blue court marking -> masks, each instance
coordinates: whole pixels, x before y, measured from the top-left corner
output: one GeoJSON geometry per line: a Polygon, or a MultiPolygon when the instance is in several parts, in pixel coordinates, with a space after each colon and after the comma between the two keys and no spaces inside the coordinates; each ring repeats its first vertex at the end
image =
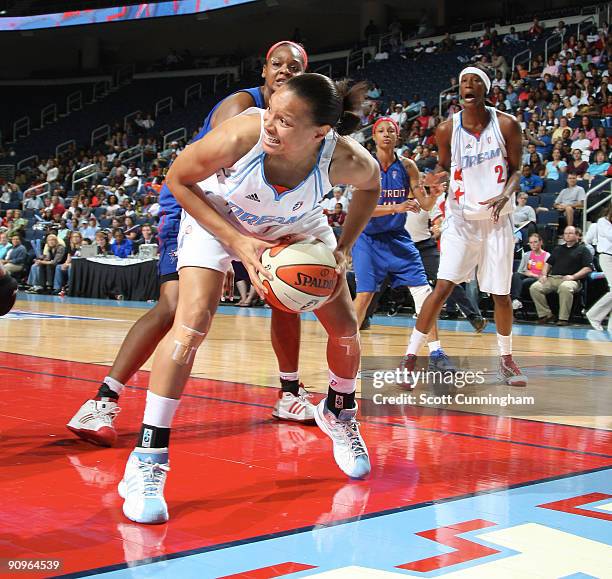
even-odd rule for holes
{"type": "MultiPolygon", "coordinates": [[[[609,333],[596,331],[587,326],[566,327],[542,326],[514,323],[513,328],[513,336],[526,336],[607,342],[611,341],[612,337],[609,333]]],[[[134,308],[147,309],[152,308],[155,302],[123,301],[83,298],[74,298],[20,293],[17,299],[34,302],[61,302],[70,304],[103,306],[118,308],[134,308]]],[[[240,317],[259,317],[268,318],[272,315],[270,308],[242,308],[233,306],[219,305],[218,314],[240,317]]],[[[373,325],[413,328],[416,320],[411,316],[399,316],[391,317],[378,315],[373,317],[372,321],[373,325]]],[[[457,331],[469,333],[473,332],[472,326],[465,320],[440,320],[438,324],[440,329],[446,331],[457,331]]],[[[494,325],[491,320],[483,333],[490,334],[496,334],[494,325]]],[[[317,318],[311,313],[303,313],[301,319],[313,321],[317,318]]]]}
{"type": "MultiPolygon", "coordinates": [[[[517,485],[506,490],[491,491],[440,501],[436,501],[353,517],[347,520],[330,521],[346,510],[345,504],[359,505],[365,510],[370,492],[367,482],[340,482],[326,514],[312,525],[305,528],[172,554],[153,562],[147,560],[132,562],[129,568],[125,564],[68,575],[73,578],[105,572],[105,576],[114,579],[174,576],[184,578],[212,579],[290,561],[312,565],[317,568],[292,574],[296,579],[353,565],[395,572],[400,576],[425,577],[439,577],[449,573],[520,555],[520,552],[495,543],[493,538],[479,537],[493,531],[509,530],[527,523],[533,523],[604,544],[610,544],[609,522],[538,507],[553,499],[569,498],[581,494],[610,491],[609,472],[600,471],[562,477],[553,480],[517,485]],[[496,549],[498,553],[426,573],[420,573],[398,570],[396,566],[450,552],[456,549],[416,535],[420,532],[475,519],[482,519],[492,522],[494,526],[459,534],[462,538],[496,549]]],[[[589,577],[588,574],[573,573],[566,577],[589,577]]],[[[418,482],[418,476],[412,481],[407,481],[407,487],[418,482]]],[[[529,569],[536,574],[546,569],[529,569]]],[[[515,532],[520,538],[521,530],[517,528],[515,532]]]]}
{"type": "Polygon", "coordinates": [[[49,319],[72,320],[106,321],[120,321],[118,320],[111,320],[107,318],[68,315],[39,312],[34,312],[18,310],[13,310],[0,319],[11,319],[28,320],[35,319],[40,320],[49,319]]]}

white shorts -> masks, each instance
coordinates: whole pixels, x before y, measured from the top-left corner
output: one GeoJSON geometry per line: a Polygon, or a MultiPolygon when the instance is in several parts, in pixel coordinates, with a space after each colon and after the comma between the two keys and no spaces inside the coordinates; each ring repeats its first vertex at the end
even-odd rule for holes
{"type": "MultiPolygon", "coordinates": [[[[201,226],[191,215],[183,211],[178,237],[177,254],[177,271],[184,267],[199,267],[216,270],[225,273],[229,268],[232,260],[239,260],[223,244],[206,229],[201,226]]],[[[296,238],[317,239],[321,240],[333,251],[336,247],[336,241],[332,230],[325,219],[322,224],[306,232],[298,232],[294,234],[296,238]]],[[[241,229],[239,224],[235,224],[236,228],[245,235],[249,235],[248,231],[241,229]]],[[[293,235],[283,235],[283,238],[293,237],[293,235]]],[[[227,221],[232,223],[231,218],[227,221]]]]}
{"type": "Polygon", "coordinates": [[[449,215],[444,222],[441,234],[440,261],[438,279],[448,280],[457,284],[473,279],[476,267],[480,291],[497,295],[508,295],[510,292],[512,276],[514,249],[513,229],[510,215],[501,216],[498,222],[494,224],[491,219],[467,220],[455,215],[449,215]]]}

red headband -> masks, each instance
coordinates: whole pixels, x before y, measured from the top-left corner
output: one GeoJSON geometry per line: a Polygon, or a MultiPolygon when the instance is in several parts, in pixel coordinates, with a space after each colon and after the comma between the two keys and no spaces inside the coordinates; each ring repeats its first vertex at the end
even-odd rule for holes
{"type": "Polygon", "coordinates": [[[292,41],[284,40],[285,41],[280,41],[274,44],[268,51],[266,55],[266,61],[270,58],[271,53],[280,46],[284,45],[288,45],[296,49],[300,54],[303,60],[304,70],[306,70],[308,65],[308,58],[306,52],[302,46],[292,41]]]}
{"type": "Polygon", "coordinates": [[[378,119],[377,119],[374,124],[372,129],[372,133],[374,133],[378,125],[383,122],[388,122],[392,124],[395,128],[397,135],[399,136],[400,131],[399,126],[392,118],[388,117],[382,117],[378,119]]]}

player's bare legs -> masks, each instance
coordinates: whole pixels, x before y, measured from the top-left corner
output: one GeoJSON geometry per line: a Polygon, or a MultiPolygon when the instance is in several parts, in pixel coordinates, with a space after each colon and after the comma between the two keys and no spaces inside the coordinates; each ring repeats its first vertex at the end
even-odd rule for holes
{"type": "Polygon", "coordinates": [[[315,407],[310,401],[311,397],[299,379],[299,356],[301,332],[301,320],[299,314],[285,312],[272,308],[271,315],[271,339],[274,352],[278,361],[281,388],[272,413],[273,417],[288,420],[306,423],[313,423],[315,407]]]}
{"type": "Polygon", "coordinates": [[[497,332],[499,335],[508,336],[512,333],[513,313],[512,306],[512,301],[509,295],[498,295],[490,294],[494,302],[494,316],[497,332]]]}
{"type": "Polygon", "coordinates": [[[151,524],[162,523],[168,521],[168,511],[163,492],[169,466],[168,451],[172,422],[184,388],[190,375],[198,348],[204,340],[209,330],[223,290],[224,273],[210,269],[194,267],[185,267],[180,270],[179,289],[179,301],[173,325],[156,351],[151,372],[142,426],[136,447],[129,457],[123,478],[119,485],[119,493],[125,500],[123,507],[124,514],[133,521],[151,524]]]}
{"type": "Polygon", "coordinates": [[[327,358],[329,370],[329,385],[327,398],[322,400],[316,408],[314,416],[318,425],[332,440],[335,460],[341,470],[351,478],[360,478],[366,476],[371,470],[367,449],[359,431],[359,426],[356,420],[357,406],[355,402],[356,378],[359,367],[361,352],[357,319],[346,280],[340,280],[343,285],[336,298],[314,312],[328,334],[327,351],[327,358]]]}
{"type": "Polygon", "coordinates": [[[455,284],[448,280],[438,279],[432,292],[426,299],[421,308],[415,327],[418,331],[424,334],[428,334],[434,326],[435,323],[444,304],[453,290],[455,284]]]}
{"type": "Polygon", "coordinates": [[[117,403],[125,385],[150,357],[160,342],[172,326],[178,301],[179,280],[170,280],[161,284],[159,302],[133,325],[121,345],[117,356],[113,365],[94,398],[86,401],[80,408],[67,425],[70,430],[84,440],[104,446],[114,446],[118,435],[112,423],[119,412],[117,403]]]}
{"type": "Polygon", "coordinates": [[[178,302],[179,281],[169,281],[162,284],[160,288],[160,298],[156,305],[152,308],[134,324],[123,341],[113,365],[108,376],[125,385],[133,375],[140,369],[153,353],[160,342],[172,326],[178,302]]]}

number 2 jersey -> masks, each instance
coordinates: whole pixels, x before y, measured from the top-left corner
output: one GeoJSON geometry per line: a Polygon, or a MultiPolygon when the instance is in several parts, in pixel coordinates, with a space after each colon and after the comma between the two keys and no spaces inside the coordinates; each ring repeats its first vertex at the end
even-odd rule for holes
{"type": "MultiPolygon", "coordinates": [[[[452,118],[451,158],[449,192],[446,203],[446,213],[470,220],[478,220],[491,218],[491,210],[479,203],[501,194],[507,182],[508,174],[506,147],[497,116],[504,114],[491,107],[485,107],[489,115],[489,122],[480,135],[470,133],[462,125],[462,111],[455,113],[452,118]]],[[[501,211],[501,215],[509,214],[514,210],[514,195],[501,211]]]]}
{"type": "Polygon", "coordinates": [[[337,135],[332,129],[322,141],[317,160],[310,172],[301,183],[289,191],[267,182],[264,169],[265,153],[262,146],[264,109],[251,108],[241,113],[259,115],[261,122],[260,136],[254,147],[231,167],[222,170],[198,184],[208,200],[218,212],[246,234],[265,240],[273,241],[286,236],[303,235],[319,239],[333,249],[336,245],[335,237],[319,203],[332,187],[329,178],[329,167],[337,141],[337,135]]]}

